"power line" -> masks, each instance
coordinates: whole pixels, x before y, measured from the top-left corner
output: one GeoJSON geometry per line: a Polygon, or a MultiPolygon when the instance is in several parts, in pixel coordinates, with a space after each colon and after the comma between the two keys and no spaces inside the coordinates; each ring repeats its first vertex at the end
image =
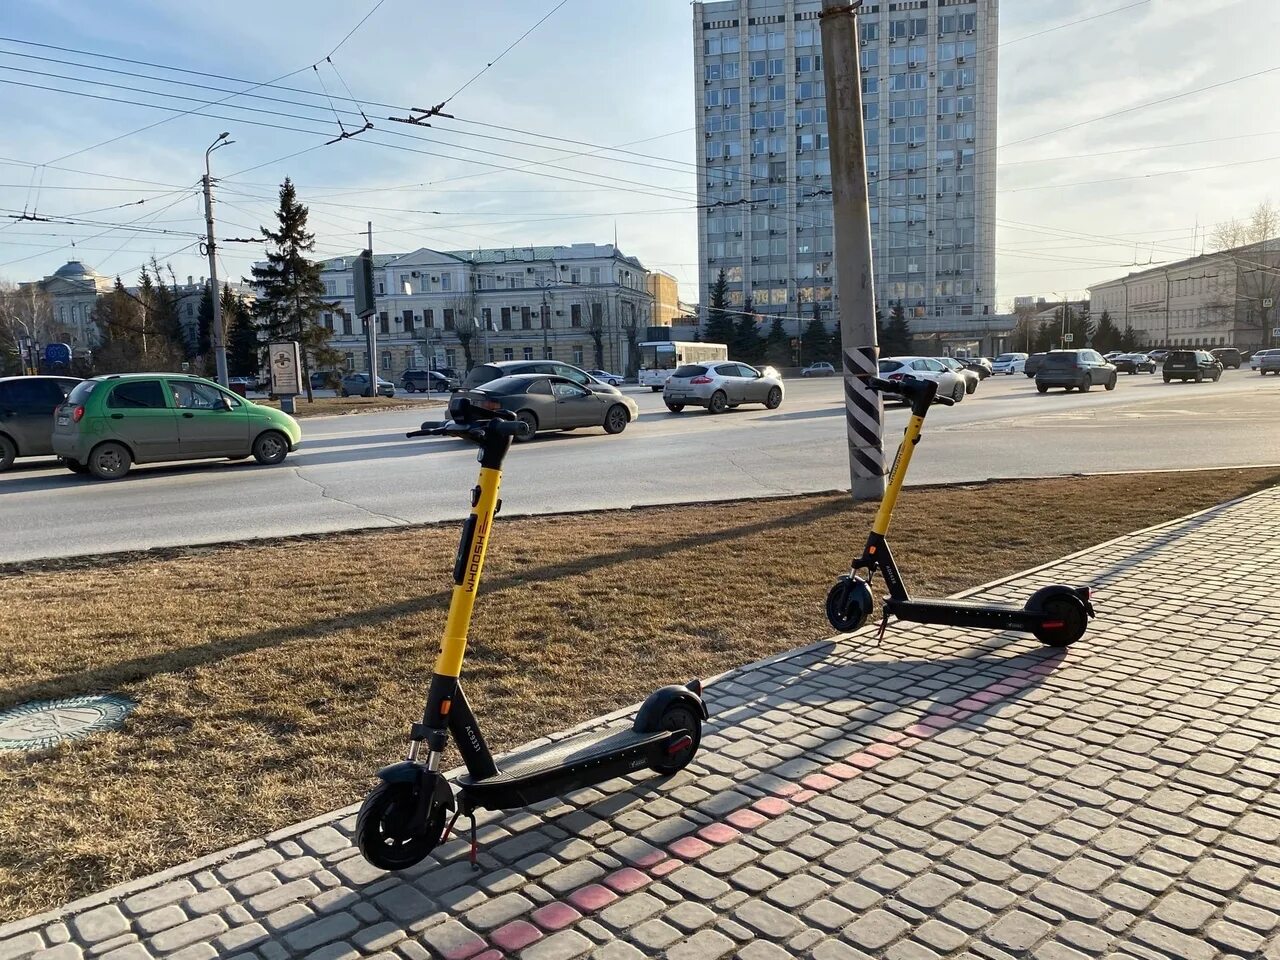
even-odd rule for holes
{"type": "Polygon", "coordinates": [[[337,52],[383,4],[386,0],[378,0],[375,4],[338,43],[327,55],[325,59],[331,58],[333,54],[337,52]]]}
{"type": "Polygon", "coordinates": [[[490,62],[445,99],[439,106],[443,107],[463,91],[504,57],[513,49],[566,4],[569,0],[560,0],[548,13],[522,34],[490,62]]]}

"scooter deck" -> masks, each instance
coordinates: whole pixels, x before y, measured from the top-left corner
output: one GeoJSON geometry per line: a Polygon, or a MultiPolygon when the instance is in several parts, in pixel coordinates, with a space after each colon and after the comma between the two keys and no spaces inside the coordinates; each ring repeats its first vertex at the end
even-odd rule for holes
{"type": "Polygon", "coordinates": [[[1044,616],[1017,605],[966,600],[949,600],[912,599],[908,600],[885,600],[885,611],[903,621],[967,627],[1004,629],[1031,632],[1044,621],[1044,616]]]}
{"type": "Polygon", "coordinates": [[[576,736],[554,744],[528,748],[494,759],[499,771],[496,775],[478,780],[465,773],[457,781],[469,802],[476,806],[491,809],[505,809],[525,805],[558,795],[569,789],[590,785],[645,767],[653,754],[664,749],[672,731],[638,732],[630,728],[606,728],[576,736]]]}

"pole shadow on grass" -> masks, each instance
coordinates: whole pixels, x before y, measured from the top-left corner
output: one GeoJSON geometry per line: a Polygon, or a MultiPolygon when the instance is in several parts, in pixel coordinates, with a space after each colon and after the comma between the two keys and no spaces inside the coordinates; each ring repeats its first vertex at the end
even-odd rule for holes
{"type": "MultiPolygon", "coordinates": [[[[377,623],[385,630],[396,619],[434,609],[444,610],[453,592],[446,568],[441,567],[439,578],[443,588],[419,597],[315,620],[152,654],[121,663],[101,666],[75,674],[6,689],[0,686],[0,709],[33,699],[112,690],[159,675],[182,672],[260,649],[313,638],[377,623]]],[[[576,575],[635,560],[656,559],[706,544],[706,532],[697,531],[667,544],[644,544],[607,553],[585,555],[539,567],[514,569],[507,573],[485,574],[484,591],[489,594],[543,580],[576,575]]],[[[718,540],[729,541],[844,513],[849,508],[846,501],[824,502],[796,514],[736,526],[716,533],[718,540]]],[[[74,559],[61,569],[76,569],[74,559]]]]}

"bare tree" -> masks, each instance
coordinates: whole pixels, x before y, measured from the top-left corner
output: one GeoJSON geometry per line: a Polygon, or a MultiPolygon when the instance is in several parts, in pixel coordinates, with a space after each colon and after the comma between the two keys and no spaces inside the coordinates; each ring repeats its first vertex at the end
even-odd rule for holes
{"type": "Polygon", "coordinates": [[[1219,251],[1262,242],[1280,237],[1280,211],[1268,199],[1259,203],[1246,220],[1232,219],[1218,225],[1210,236],[1210,243],[1215,251],[1219,251]]]}
{"type": "Polygon", "coordinates": [[[6,282],[0,282],[0,354],[6,367],[18,357],[20,337],[29,337],[38,343],[58,342],[66,339],[65,332],[55,328],[52,304],[48,295],[34,284],[18,287],[6,282]]]}
{"type": "Polygon", "coordinates": [[[604,341],[608,323],[609,306],[607,297],[594,291],[584,291],[582,295],[583,306],[587,314],[587,331],[592,340],[595,369],[605,369],[604,348],[604,341]]]}

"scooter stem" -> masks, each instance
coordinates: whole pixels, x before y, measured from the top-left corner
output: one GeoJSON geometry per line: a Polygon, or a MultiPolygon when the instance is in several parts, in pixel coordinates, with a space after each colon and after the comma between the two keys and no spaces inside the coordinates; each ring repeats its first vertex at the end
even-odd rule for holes
{"type": "Polygon", "coordinates": [[[913,412],[906,428],[891,470],[888,483],[872,525],[872,532],[883,537],[887,532],[894,507],[905,478],[914,449],[920,440],[924,417],[913,412]]]}

